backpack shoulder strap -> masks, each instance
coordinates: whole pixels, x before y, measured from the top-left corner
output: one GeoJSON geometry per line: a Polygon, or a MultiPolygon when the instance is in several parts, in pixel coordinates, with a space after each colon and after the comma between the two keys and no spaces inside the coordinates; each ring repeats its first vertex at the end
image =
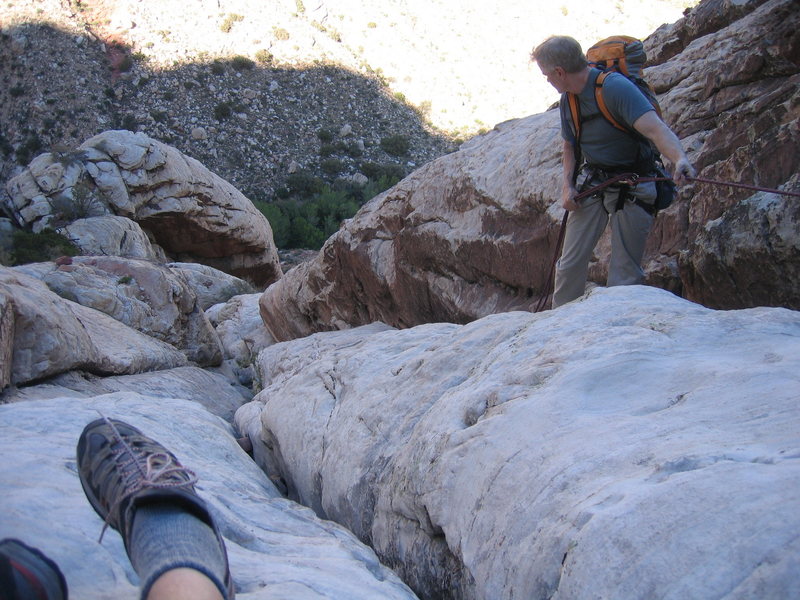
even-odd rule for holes
{"type": "Polygon", "coordinates": [[[568,104],[575,136],[576,142],[579,142],[581,130],[581,119],[579,101],[576,94],[569,92],[567,94],[568,104]]]}
{"type": "Polygon", "coordinates": [[[612,115],[605,102],[602,91],[604,82],[610,73],[609,71],[604,71],[598,75],[595,84],[595,99],[599,109],[605,119],[613,126],[618,129],[627,133],[632,133],[629,129],[619,123],[612,115]]]}

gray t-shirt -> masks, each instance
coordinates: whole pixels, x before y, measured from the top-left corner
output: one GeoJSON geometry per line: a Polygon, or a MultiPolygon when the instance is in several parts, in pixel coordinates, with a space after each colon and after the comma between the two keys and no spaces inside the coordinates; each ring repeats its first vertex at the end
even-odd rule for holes
{"type": "MultiPolygon", "coordinates": [[[[578,96],[582,121],[580,145],[585,160],[591,164],[611,167],[632,166],[636,161],[639,148],[641,142],[610,124],[601,114],[595,99],[595,82],[601,71],[592,68],[587,83],[578,96]]],[[[613,72],[605,80],[603,88],[603,97],[610,112],[619,123],[633,129],[633,123],[644,114],[654,109],[653,105],[635,85],[623,75],[613,72]]],[[[564,93],[561,100],[561,119],[562,137],[569,142],[574,137],[568,101],[564,93]]]]}

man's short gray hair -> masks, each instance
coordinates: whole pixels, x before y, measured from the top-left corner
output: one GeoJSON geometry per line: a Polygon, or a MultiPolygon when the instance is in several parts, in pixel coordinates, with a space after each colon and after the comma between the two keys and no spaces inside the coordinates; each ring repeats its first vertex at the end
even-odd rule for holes
{"type": "Polygon", "coordinates": [[[561,66],[567,73],[577,73],[586,67],[588,63],[580,45],[574,38],[567,36],[551,36],[534,49],[531,54],[531,60],[536,62],[547,71],[561,66]]]}

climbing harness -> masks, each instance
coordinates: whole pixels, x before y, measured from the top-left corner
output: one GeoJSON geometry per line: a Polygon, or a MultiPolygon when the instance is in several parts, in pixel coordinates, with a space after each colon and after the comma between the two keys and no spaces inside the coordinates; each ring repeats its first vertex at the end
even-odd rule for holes
{"type": "MultiPolygon", "coordinates": [[[[635,173],[622,173],[576,195],[573,200],[578,201],[594,195],[607,187],[617,184],[629,185],[633,187],[640,183],[664,181],[674,181],[670,177],[642,177],[635,173]]],[[[543,292],[536,305],[533,312],[537,313],[543,311],[548,298],[553,291],[554,283],[554,276],[557,263],[565,237],[567,223],[570,211],[565,211],[560,228],[553,259],[543,292]]],[[[686,181],[739,188],[754,191],[764,192],[800,198],[800,193],[756,186],[752,185],[694,177],[686,177],[686,181]]]]}

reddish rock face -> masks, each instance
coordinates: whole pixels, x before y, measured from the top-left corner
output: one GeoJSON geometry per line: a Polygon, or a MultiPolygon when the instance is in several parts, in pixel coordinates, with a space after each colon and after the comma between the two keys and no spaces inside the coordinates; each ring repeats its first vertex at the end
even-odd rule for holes
{"type": "MultiPolygon", "coordinates": [[[[800,191],[796,175],[800,170],[800,37],[800,10],[792,0],[773,0],[736,6],[729,2],[713,0],[702,4],[678,23],[662,28],[647,40],[648,53],[659,61],[673,54],[671,59],[648,69],[646,76],[660,94],[666,118],[684,142],[701,178],[800,191]]],[[[655,265],[667,261],[678,276],[673,288],[685,297],[716,308],[741,308],[759,305],[784,306],[800,310],[800,287],[796,284],[800,243],[797,227],[787,229],[788,222],[797,224],[797,199],[780,195],[767,200],[746,190],[703,183],[696,186],[658,219],[648,245],[650,282],[666,288],[655,265]]]]}
{"type": "MultiPolygon", "coordinates": [[[[532,309],[543,292],[552,260],[562,212],[559,207],[561,143],[557,110],[505,123],[486,135],[472,140],[457,152],[429,164],[363,208],[332,237],[315,260],[297,268],[267,290],[261,300],[261,315],[276,340],[284,340],[379,320],[400,328],[438,320],[463,323],[494,312],[532,309]]],[[[675,25],[661,27],[646,43],[652,64],[645,75],[659,94],[666,120],[679,136],[702,178],[800,189],[795,175],[800,169],[798,121],[800,110],[800,14],[795,0],[739,3],[715,0],[704,2],[675,25]]],[[[711,306],[733,308],[765,304],[800,308],[800,286],[796,285],[800,245],[794,199],[782,197],[746,201],[754,193],[730,187],[698,184],[683,190],[674,204],[659,215],[649,239],[644,262],[648,283],[711,306]]],[[[590,280],[603,285],[606,279],[609,248],[607,231],[590,266],[590,280]]]]}
{"type": "Polygon", "coordinates": [[[543,288],[557,234],[556,220],[560,221],[560,209],[551,209],[551,199],[557,195],[560,178],[558,152],[561,146],[557,112],[550,112],[499,125],[494,131],[465,145],[460,151],[432,162],[368,204],[326,243],[316,259],[290,270],[280,282],[269,287],[261,299],[261,313],[272,335],[279,341],[303,336],[314,332],[379,321],[401,328],[427,322],[446,321],[463,323],[488,314],[513,310],[532,310],[543,288]]]}

